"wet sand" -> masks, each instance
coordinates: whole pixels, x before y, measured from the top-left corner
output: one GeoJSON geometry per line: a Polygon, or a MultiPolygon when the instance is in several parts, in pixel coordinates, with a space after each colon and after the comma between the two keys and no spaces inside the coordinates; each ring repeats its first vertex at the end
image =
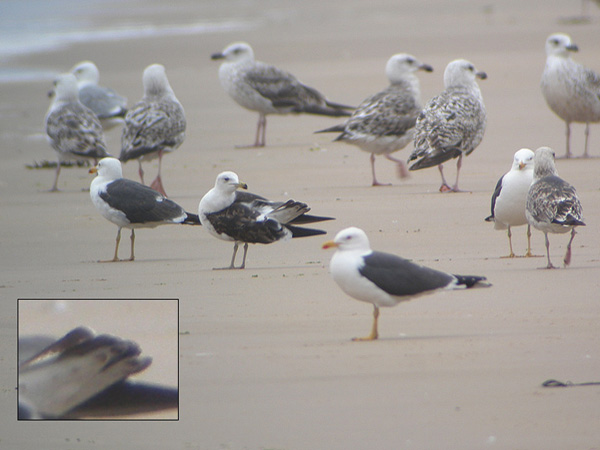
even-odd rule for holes
{"type": "MultiPolygon", "coordinates": [[[[3,363],[1,422],[10,426],[0,433],[0,447],[59,449],[127,448],[270,449],[461,448],[544,449],[599,449],[600,389],[596,386],[553,389],[540,387],[547,378],[577,382],[600,381],[600,241],[598,237],[600,218],[600,159],[557,161],[558,173],[577,187],[587,223],[575,238],[571,268],[544,271],[545,258],[500,259],[509,251],[506,235],[484,221],[496,180],[509,169],[515,150],[550,145],[560,156],[564,151],[564,124],[546,107],[539,88],[546,36],[555,31],[569,32],[580,49],[575,59],[599,71],[598,9],[590,24],[562,24],[559,19],[579,13],[579,2],[533,2],[461,3],[312,2],[288,3],[215,4],[202,10],[211,17],[251,17],[259,25],[249,31],[77,45],[54,52],[27,56],[19,63],[65,70],[84,58],[98,64],[102,81],[135,102],[142,96],[141,74],[147,64],[163,62],[173,89],[186,110],[188,129],[185,144],[163,160],[163,180],[169,196],[192,213],[221,170],[235,170],[252,191],[273,199],[291,198],[309,203],[313,213],[338,218],[322,224],[326,236],[250,248],[245,271],[212,271],[230,262],[232,244],[216,240],[199,227],[168,226],[136,232],[136,262],[99,265],[98,260],[112,258],[116,228],[97,213],[87,191],[92,176],[83,169],[63,169],[59,183],[60,193],[48,193],[55,173],[51,170],[27,170],[24,165],[56,158],[42,135],[48,82],[3,84],[0,141],[3,151],[0,182],[2,254],[0,353],[3,363]],[[178,422],[16,423],[16,315],[18,298],[179,298],[179,361],[180,413],[178,422]],[[423,102],[441,91],[444,66],[452,59],[464,56],[489,75],[480,85],[488,113],[488,125],[482,145],[462,163],[461,186],[472,193],[438,194],[439,175],[436,169],[413,172],[408,180],[397,180],[394,165],[383,159],[377,161],[378,178],[394,185],[372,189],[368,154],[312,132],[336,124],[338,119],[314,116],[268,117],[266,149],[234,149],[253,141],[257,115],[240,108],[221,89],[210,54],[239,39],[252,43],[257,58],[287,69],[334,101],[355,104],[387,84],[383,67],[393,53],[410,52],[436,70],[420,76],[423,102]],[[331,253],[320,249],[322,242],[350,224],[365,229],[374,248],[395,253],[435,268],[461,274],[486,274],[493,288],[439,293],[381,311],[378,342],[356,343],[349,339],[369,332],[372,306],[347,298],[329,277],[327,266],[331,253]]],[[[568,236],[550,236],[553,263],[561,262],[568,236]]],[[[583,153],[583,125],[572,126],[572,146],[576,155],[583,153]]],[[[514,251],[523,254],[527,245],[524,226],[513,230],[514,251]]],[[[600,157],[600,125],[592,125],[590,154],[600,157]]],[[[108,149],[119,154],[119,133],[107,133],[108,149]]],[[[534,253],[545,254],[543,235],[533,233],[534,253]]],[[[137,180],[136,162],[125,164],[124,176],[137,180]]],[[[187,11],[199,12],[183,0],[173,19],[187,11]]],[[[121,256],[129,255],[128,233],[123,234],[121,256]]],[[[149,180],[156,174],[157,162],[144,166],[149,180]]],[[[446,164],[447,179],[454,179],[454,162],[446,164]]],[[[150,350],[156,365],[161,358],[159,346],[150,350]]],[[[57,324],[39,332],[62,333],[57,324]]],[[[34,324],[51,320],[40,313],[34,324]]],[[[410,147],[394,155],[408,158],[410,147]]],[[[81,314],[81,325],[94,318],[81,314]]]]}

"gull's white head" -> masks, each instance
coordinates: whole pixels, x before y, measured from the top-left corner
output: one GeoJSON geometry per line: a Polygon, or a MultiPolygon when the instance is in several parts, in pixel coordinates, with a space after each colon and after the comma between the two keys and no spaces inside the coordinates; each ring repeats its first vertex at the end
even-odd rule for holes
{"type": "Polygon", "coordinates": [[[515,153],[512,166],[512,170],[533,170],[534,164],[534,153],[532,150],[525,148],[519,150],[515,153]]]}
{"type": "Polygon", "coordinates": [[[562,33],[556,33],[549,36],[546,41],[545,47],[547,56],[554,56],[566,58],[570,58],[570,52],[578,52],[578,47],[572,41],[569,35],[562,33]]]}
{"type": "Polygon", "coordinates": [[[58,76],[54,83],[54,87],[51,92],[55,97],[54,102],[61,102],[76,101],[78,98],[78,92],[77,81],[74,75],[70,73],[66,73],[58,76]]]}
{"type": "Polygon", "coordinates": [[[251,47],[248,43],[242,42],[238,42],[228,45],[222,52],[211,55],[211,59],[215,60],[219,60],[223,59],[227,62],[250,62],[254,60],[254,55],[253,51],[251,47]]]}
{"type": "Polygon", "coordinates": [[[322,247],[324,249],[334,247],[341,251],[350,251],[355,250],[366,251],[370,251],[370,244],[367,235],[363,230],[356,227],[349,227],[338,232],[333,241],[325,242],[322,247]]]}
{"type": "Polygon", "coordinates": [[[554,162],[555,158],[555,152],[551,148],[547,147],[540,147],[535,151],[534,162],[534,178],[537,179],[552,175],[558,175],[554,162]]]}
{"type": "Polygon", "coordinates": [[[122,167],[121,163],[118,159],[111,157],[107,157],[100,160],[97,165],[89,170],[89,173],[97,173],[97,177],[107,180],[114,180],[118,179],[123,178],[122,171],[122,167]]]}
{"type": "Polygon", "coordinates": [[[468,86],[476,83],[476,77],[483,80],[487,78],[487,73],[480,71],[478,71],[472,63],[463,59],[457,59],[450,62],[447,66],[444,73],[444,84],[446,88],[457,86],[468,86]]]}
{"type": "Polygon", "coordinates": [[[76,78],[79,86],[91,84],[96,85],[99,83],[99,71],[97,67],[93,62],[89,61],[82,61],[74,66],[70,71],[76,78]]]}
{"type": "Polygon", "coordinates": [[[162,96],[166,93],[174,94],[172,90],[166,75],[165,67],[160,64],[152,64],[145,68],[143,75],[144,96],[158,97],[162,96]]]}
{"type": "Polygon", "coordinates": [[[392,56],[388,61],[386,65],[386,74],[391,84],[404,80],[407,75],[420,70],[430,72],[434,69],[429,65],[422,63],[413,56],[405,53],[400,53],[392,56]]]}
{"type": "Polygon", "coordinates": [[[247,189],[247,184],[240,182],[237,174],[231,171],[226,171],[219,174],[216,179],[215,184],[215,189],[222,192],[228,193],[228,194],[232,193],[239,188],[247,189]]]}

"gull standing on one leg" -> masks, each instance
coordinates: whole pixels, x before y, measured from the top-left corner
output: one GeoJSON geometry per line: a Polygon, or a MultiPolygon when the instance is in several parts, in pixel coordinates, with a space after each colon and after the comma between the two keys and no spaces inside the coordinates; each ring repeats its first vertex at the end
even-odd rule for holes
{"type": "Polygon", "coordinates": [[[367,234],[355,226],[339,231],[334,240],[323,244],[324,250],[333,247],[337,249],[330,262],[330,271],[334,280],[346,294],[358,300],[372,304],[374,308],[371,333],[366,337],[352,339],[358,341],[378,339],[378,320],[380,307],[390,307],[419,296],[441,290],[455,289],[463,287],[470,288],[476,286],[490,286],[485,277],[455,275],[418,265],[408,260],[392,254],[371,250],[367,234]]]}

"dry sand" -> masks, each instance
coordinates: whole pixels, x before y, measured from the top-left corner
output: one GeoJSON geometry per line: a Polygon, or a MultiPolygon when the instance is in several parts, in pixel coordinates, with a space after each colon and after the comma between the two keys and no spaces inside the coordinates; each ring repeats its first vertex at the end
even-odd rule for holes
{"type": "MultiPolygon", "coordinates": [[[[188,134],[181,148],[164,158],[163,179],[169,196],[192,212],[221,170],[236,170],[252,191],[276,199],[292,198],[308,202],[314,213],[338,218],[323,225],[329,236],[250,248],[245,271],[212,271],[228,262],[233,246],[213,238],[199,227],[166,227],[138,231],[135,263],[99,264],[97,260],[112,257],[116,228],[98,215],[86,191],[92,178],[82,169],[62,170],[58,194],[44,192],[52,185],[53,171],[25,170],[25,164],[55,157],[41,136],[48,83],[16,83],[2,86],[1,171],[2,307],[0,357],[3,365],[0,448],[17,449],[363,449],[411,448],[600,449],[600,386],[545,389],[540,384],[548,378],[577,382],[600,381],[600,209],[600,159],[557,161],[559,174],[577,187],[587,224],[576,237],[571,268],[540,271],[546,259],[500,259],[508,250],[506,235],[482,220],[489,214],[489,200],[498,177],[508,169],[516,149],[548,145],[564,153],[564,124],[547,109],[538,85],[544,63],[544,40],[551,32],[568,31],[579,46],[578,60],[600,71],[599,12],[589,24],[560,24],[558,19],[579,13],[579,1],[425,2],[266,2],[198,4],[181,0],[171,20],[202,10],[210,17],[262,18],[257,28],[247,31],[81,45],[25,58],[19,63],[65,70],[81,59],[92,59],[100,66],[102,83],[113,87],[134,102],[142,96],[141,74],[146,64],[162,62],[188,117],[188,134]],[[180,298],[180,420],[176,422],[16,423],[16,315],[18,298],[180,298]],[[384,64],[392,53],[407,51],[435,67],[435,73],[421,75],[423,101],[442,90],[442,71],[449,60],[464,56],[490,76],[481,86],[488,113],[488,127],[482,145],[464,161],[460,185],[473,193],[439,195],[439,175],[435,169],[416,172],[407,181],[395,179],[394,167],[384,159],[377,162],[379,180],[395,182],[391,187],[371,188],[368,154],[311,132],[335,124],[335,119],[319,117],[268,117],[267,148],[238,150],[233,145],[252,143],[257,116],[237,106],[222,90],[209,55],[235,40],[250,41],[258,58],[282,66],[335,101],[354,104],[385,85],[384,64]],[[372,307],[345,297],[326,270],[331,254],[319,248],[323,241],[350,224],[366,229],[374,248],[387,250],[446,271],[487,275],[494,287],[470,291],[441,293],[381,311],[379,342],[353,343],[349,338],[368,333],[372,307]]],[[[553,262],[560,263],[568,238],[551,236],[553,262]]],[[[574,154],[583,153],[583,125],[574,125],[574,154]]],[[[592,126],[591,153],[600,157],[600,125],[592,126]]],[[[526,245],[524,227],[514,231],[515,249],[522,253],[526,245]]],[[[543,234],[534,232],[534,252],[544,254],[543,234]]],[[[108,132],[109,148],[118,155],[119,134],[108,132]]],[[[137,180],[137,164],[126,164],[124,175],[137,180]]],[[[61,334],[54,317],[46,331],[61,334]]],[[[130,242],[124,237],[120,254],[127,256],[130,242]]],[[[145,171],[151,179],[158,167],[154,162],[145,171]]],[[[455,165],[449,162],[446,173],[452,180],[455,165]]],[[[395,155],[407,158],[410,148],[395,155]]]]}

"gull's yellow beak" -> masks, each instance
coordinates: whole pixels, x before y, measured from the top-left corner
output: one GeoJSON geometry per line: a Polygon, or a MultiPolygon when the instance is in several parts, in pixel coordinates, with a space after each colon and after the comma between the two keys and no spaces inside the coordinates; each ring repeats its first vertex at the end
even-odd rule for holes
{"type": "Polygon", "coordinates": [[[237,187],[242,189],[247,190],[248,188],[247,184],[242,182],[239,182],[237,186],[237,187]]]}
{"type": "Polygon", "coordinates": [[[331,240],[326,242],[322,245],[322,249],[328,249],[334,247],[336,247],[337,249],[338,245],[333,241],[331,240]]]}
{"type": "Polygon", "coordinates": [[[97,167],[95,166],[91,168],[90,168],[88,172],[88,173],[92,174],[97,173],[97,167]]]}
{"type": "Polygon", "coordinates": [[[521,162],[519,164],[519,170],[521,170],[525,167],[525,163],[521,162]]]}

